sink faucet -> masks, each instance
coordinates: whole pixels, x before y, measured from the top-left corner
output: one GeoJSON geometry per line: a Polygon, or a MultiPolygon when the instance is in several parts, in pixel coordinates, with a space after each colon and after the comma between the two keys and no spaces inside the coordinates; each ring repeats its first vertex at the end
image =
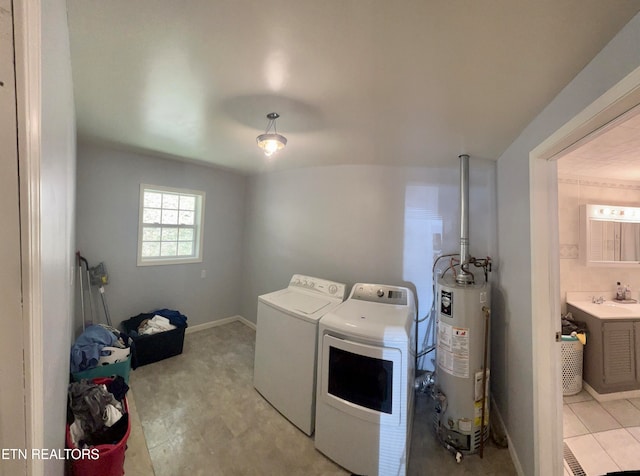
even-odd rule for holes
{"type": "Polygon", "coordinates": [[[597,298],[594,296],[592,296],[592,303],[600,304],[604,303],[605,300],[603,296],[601,296],[597,298]]]}

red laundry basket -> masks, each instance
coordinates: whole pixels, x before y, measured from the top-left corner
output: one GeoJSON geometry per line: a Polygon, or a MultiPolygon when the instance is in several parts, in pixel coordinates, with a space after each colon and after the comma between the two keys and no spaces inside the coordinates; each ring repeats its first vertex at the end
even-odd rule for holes
{"type": "MultiPolygon", "coordinates": [[[[126,433],[123,438],[116,444],[105,444],[92,447],[98,450],[100,456],[96,459],[87,458],[81,459],[75,459],[71,461],[71,474],[74,476],[123,476],[126,445],[131,429],[131,421],[129,417],[126,433]]],[[[71,438],[69,424],[66,427],[66,446],[71,449],[76,448],[71,438]]],[[[100,384],[104,384],[112,380],[111,378],[95,378],[92,383],[100,384]]],[[[128,413],[128,405],[125,397],[122,401],[125,412],[128,413]]]]}

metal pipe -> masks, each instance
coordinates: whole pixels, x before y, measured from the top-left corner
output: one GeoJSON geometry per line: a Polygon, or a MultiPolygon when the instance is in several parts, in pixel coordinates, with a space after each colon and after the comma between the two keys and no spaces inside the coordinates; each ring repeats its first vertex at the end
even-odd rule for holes
{"type": "Polygon", "coordinates": [[[479,450],[480,458],[483,458],[484,444],[484,440],[485,418],[487,398],[486,392],[488,357],[489,335],[489,327],[490,309],[484,305],[482,309],[485,319],[484,338],[483,361],[482,388],[481,424],[480,429],[480,446],[479,450]]]}
{"type": "Polygon", "coordinates": [[[463,154],[458,156],[460,160],[460,256],[461,272],[456,275],[456,282],[462,285],[474,283],[473,275],[468,272],[464,269],[464,265],[468,264],[470,255],[469,254],[469,155],[463,154]]]}

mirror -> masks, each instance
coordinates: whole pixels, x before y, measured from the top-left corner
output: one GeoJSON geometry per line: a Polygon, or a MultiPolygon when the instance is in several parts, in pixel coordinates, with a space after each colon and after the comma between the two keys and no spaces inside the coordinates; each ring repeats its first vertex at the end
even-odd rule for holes
{"type": "Polygon", "coordinates": [[[583,263],[589,266],[608,266],[612,267],[629,266],[640,266],[640,208],[608,205],[581,205],[580,210],[580,253],[583,263]]]}

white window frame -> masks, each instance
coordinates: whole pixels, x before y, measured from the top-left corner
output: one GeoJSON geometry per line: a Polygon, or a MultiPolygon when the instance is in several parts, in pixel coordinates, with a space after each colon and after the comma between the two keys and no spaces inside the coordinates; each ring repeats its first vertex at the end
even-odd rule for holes
{"type": "MultiPolygon", "coordinates": [[[[176,264],[197,263],[203,261],[203,237],[204,221],[205,201],[206,193],[203,191],[162,186],[140,183],[140,195],[138,225],[138,239],[137,262],[137,266],[147,266],[176,264]],[[143,239],[143,228],[150,225],[154,227],[161,227],[162,223],[143,223],[144,213],[144,196],[146,191],[149,191],[161,193],[182,195],[195,197],[196,201],[195,210],[195,223],[193,226],[194,246],[194,250],[193,254],[187,257],[179,256],[166,256],[142,257],[143,239]]],[[[165,226],[180,229],[181,225],[170,225],[165,226]]]]}

